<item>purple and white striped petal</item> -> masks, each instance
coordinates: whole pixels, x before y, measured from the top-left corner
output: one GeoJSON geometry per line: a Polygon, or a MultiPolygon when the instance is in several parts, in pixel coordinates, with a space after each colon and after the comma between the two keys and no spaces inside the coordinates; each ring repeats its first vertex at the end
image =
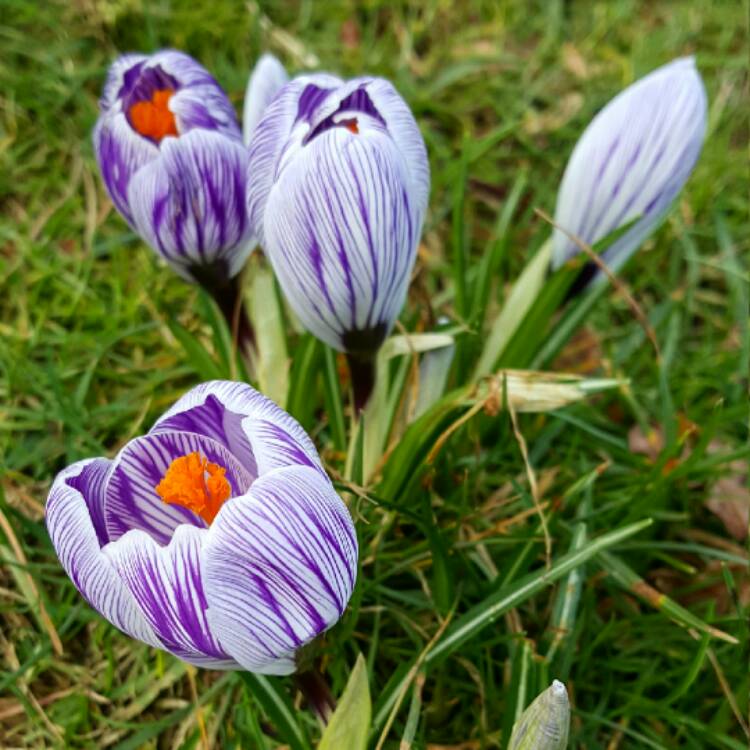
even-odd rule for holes
{"type": "Polygon", "coordinates": [[[250,221],[260,241],[263,245],[263,218],[269,194],[277,177],[283,157],[292,154],[299,149],[301,141],[311,128],[304,118],[306,108],[315,101],[322,101],[332,91],[342,84],[342,80],[324,73],[297,77],[284,86],[265,110],[254,130],[248,146],[249,154],[247,192],[247,205],[250,221]]]}
{"type": "Polygon", "coordinates": [[[185,525],[177,528],[167,546],[160,546],[147,534],[141,531],[132,531],[102,551],[115,569],[145,618],[167,650],[185,661],[202,667],[216,669],[238,669],[237,663],[228,656],[212,632],[207,619],[208,606],[201,570],[202,549],[207,539],[205,530],[185,525]]]}
{"type": "Polygon", "coordinates": [[[366,94],[379,117],[383,120],[389,134],[401,153],[409,175],[410,196],[416,212],[415,223],[421,226],[428,204],[430,188],[430,178],[429,163],[425,143],[411,110],[390,82],[381,78],[355,80],[358,89],[366,94]]]}
{"type": "Polygon", "coordinates": [[[332,347],[349,352],[372,352],[382,343],[403,306],[429,196],[429,167],[424,142],[408,107],[390,83],[381,79],[359,78],[344,82],[328,76],[298,78],[285,86],[263,115],[250,145],[248,196],[248,212],[286,296],[304,326],[332,347]]]}
{"type": "Polygon", "coordinates": [[[116,113],[111,116],[100,118],[95,127],[93,134],[93,143],[96,157],[106,189],[116,208],[131,226],[135,226],[128,198],[128,188],[132,178],[140,169],[159,156],[159,149],[154,143],[133,131],[124,114],[116,113]]]}
{"type": "Polygon", "coordinates": [[[206,524],[202,518],[183,506],[165,503],[155,490],[173,461],[182,456],[195,452],[226,469],[226,477],[232,489],[232,496],[244,494],[255,477],[237,459],[226,447],[216,440],[192,432],[162,431],[130,440],[113,461],[106,487],[106,496],[104,502],[104,519],[109,541],[116,541],[132,529],[144,531],[160,544],[167,544],[177,529],[183,524],[203,528],[206,524]]]}
{"type": "Polygon", "coordinates": [[[277,58],[267,53],[261,56],[251,74],[248,81],[244,102],[243,115],[243,134],[245,145],[249,144],[254,131],[261,119],[265,110],[289,79],[287,72],[277,58]]]}
{"type": "Polygon", "coordinates": [[[241,270],[255,244],[245,205],[247,166],[247,152],[240,140],[232,140],[212,131],[194,130],[178,139],[168,138],[162,144],[159,157],[145,166],[131,179],[128,190],[128,200],[136,228],[152,248],[161,255],[186,279],[195,280],[196,268],[212,267],[229,279],[241,270]]]}
{"type": "Polygon", "coordinates": [[[117,58],[108,69],[107,76],[99,102],[99,106],[102,113],[108,113],[112,108],[117,107],[120,95],[125,86],[127,75],[131,86],[134,70],[139,70],[148,58],[146,55],[131,53],[127,53],[117,58]]]}
{"type": "Polygon", "coordinates": [[[233,139],[240,140],[241,134],[235,111],[225,92],[211,74],[195,60],[185,53],[174,50],[163,50],[137,63],[139,67],[133,73],[119,92],[124,112],[128,110],[131,103],[139,98],[147,100],[151,98],[151,89],[165,84],[155,84],[147,79],[156,72],[163,79],[170,81],[169,87],[176,91],[169,102],[169,108],[175,115],[180,135],[184,135],[194,129],[217,131],[233,139]]]}
{"type": "Polygon", "coordinates": [[[343,612],[353,590],[357,566],[357,540],[350,515],[328,480],[321,473],[306,467],[290,467],[269,473],[254,482],[248,493],[225,504],[209,530],[203,550],[203,577],[211,630],[227,652],[247,670],[264,674],[288,674],[294,671],[296,651],[335,623],[343,612]]]}
{"type": "Polygon", "coordinates": [[[250,473],[260,477],[275,468],[294,465],[311,466],[322,472],[322,467],[315,447],[307,434],[296,420],[270,400],[246,384],[230,381],[210,381],[194,388],[181,397],[155,424],[150,433],[154,435],[165,432],[184,431],[202,435],[219,443],[232,453],[250,473]]]}
{"type": "Polygon", "coordinates": [[[72,464],[57,476],[50,491],[46,506],[46,523],[51,540],[62,566],[78,590],[90,605],[116,627],[130,636],[153,646],[163,647],[153,630],[141,613],[133,598],[102,551],[100,508],[103,502],[103,476],[109,463],[106,459],[89,459],[72,464]],[[91,517],[100,519],[95,524],[91,517]]]}
{"type": "MultiPolygon", "coordinates": [[[[558,196],[555,218],[559,225],[589,244],[593,244],[630,222],[637,219],[631,228],[603,253],[603,259],[614,270],[619,269],[659,224],[693,169],[701,150],[706,128],[706,94],[693,58],[681,58],[656,70],[627,88],[611,101],[593,120],[579,140],[567,165],[558,196]]],[[[553,265],[557,268],[580,250],[561,231],[554,232],[553,265]]]]}
{"type": "Polygon", "coordinates": [[[382,126],[378,132],[373,125],[366,134],[355,135],[337,126],[314,138],[286,167],[270,193],[264,219],[265,249],[291,307],[307,328],[319,338],[338,350],[356,349],[350,342],[361,331],[376,349],[389,332],[404,303],[421,228],[421,218],[410,191],[410,178],[400,153],[382,126]]]}

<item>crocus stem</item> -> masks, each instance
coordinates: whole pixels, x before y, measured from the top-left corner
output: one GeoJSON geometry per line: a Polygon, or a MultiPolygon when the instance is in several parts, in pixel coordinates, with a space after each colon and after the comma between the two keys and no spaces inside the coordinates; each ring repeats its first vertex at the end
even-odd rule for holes
{"type": "Polygon", "coordinates": [[[233,337],[241,351],[249,354],[255,350],[255,335],[247,313],[241,293],[239,279],[236,275],[223,287],[209,290],[226,320],[233,337]]]}
{"type": "Polygon", "coordinates": [[[227,279],[225,271],[221,268],[201,266],[191,269],[194,277],[204,289],[212,296],[224,317],[226,321],[234,341],[241,352],[252,359],[255,351],[255,336],[242,297],[240,280],[238,276],[227,279]]]}
{"type": "Polygon", "coordinates": [[[336,705],[326,680],[320,672],[314,669],[296,673],[295,680],[298,688],[305,698],[308,705],[325,726],[328,723],[336,705]]]}
{"type": "Polygon", "coordinates": [[[353,402],[355,411],[357,414],[364,409],[372,393],[375,383],[375,357],[371,354],[362,354],[350,352],[346,354],[349,367],[353,392],[353,402]]]}

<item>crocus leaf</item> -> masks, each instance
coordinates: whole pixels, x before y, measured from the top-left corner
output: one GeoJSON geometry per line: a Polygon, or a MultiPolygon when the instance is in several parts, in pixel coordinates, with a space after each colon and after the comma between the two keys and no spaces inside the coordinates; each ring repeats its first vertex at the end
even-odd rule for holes
{"type": "Polygon", "coordinates": [[[170,330],[183,349],[193,370],[202,378],[209,380],[221,379],[224,375],[220,366],[213,359],[194,336],[174,320],[169,320],[168,325],[170,330]]]}
{"type": "Polygon", "coordinates": [[[275,287],[273,273],[269,267],[253,264],[250,286],[246,297],[256,337],[258,357],[256,369],[260,390],[281,407],[285,409],[289,388],[289,358],[287,352],[285,332],[282,309],[275,287]]]}
{"type": "Polygon", "coordinates": [[[552,254],[552,243],[548,240],[526,266],[516,282],[504,305],[501,313],[494,321],[481,356],[474,373],[474,380],[490,373],[543,287],[552,254]]]}
{"type": "Polygon", "coordinates": [[[294,750],[309,750],[310,746],[308,742],[303,729],[295,718],[295,711],[290,701],[277,683],[264,676],[248,672],[239,672],[240,676],[244,682],[249,692],[261,706],[282,739],[294,750]]]}
{"type": "Polygon", "coordinates": [[[371,719],[371,703],[365,658],[360,654],[357,659],[345,689],[318,746],[318,750],[365,750],[371,719]]]}

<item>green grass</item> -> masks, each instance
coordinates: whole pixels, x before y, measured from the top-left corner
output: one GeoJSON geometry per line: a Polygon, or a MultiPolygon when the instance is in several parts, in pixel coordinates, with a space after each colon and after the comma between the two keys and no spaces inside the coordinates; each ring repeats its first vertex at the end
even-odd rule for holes
{"type": "MultiPolygon", "coordinates": [[[[669,219],[626,269],[624,277],[655,330],[663,356],[662,366],[625,300],[608,292],[600,298],[558,360],[537,365],[629,380],[631,385],[549,414],[519,415],[551,535],[551,569],[545,574],[544,539],[510,418],[481,413],[451,435],[429,468],[423,460],[456,411],[411,434],[356,508],[363,570],[349,611],[325,642],[325,661],[334,693],[340,695],[359,651],[365,653],[373,702],[373,748],[393,706],[400,705],[383,747],[505,748],[516,712],[555,677],[567,682],[573,708],[571,748],[745,748],[748,742],[726,692],[747,717],[749,584],[746,548],[705,505],[719,480],[747,483],[748,259],[747,39],[738,2],[528,1],[400,3],[255,3],[117,0],[36,3],[4,0],[0,17],[0,467],[0,607],[0,747],[201,748],[203,725],[214,747],[270,748],[319,738],[315,721],[299,708],[291,681],[271,678],[248,688],[238,676],[198,671],[119,634],[86,605],[59,567],[42,521],[43,506],[53,474],[77,458],[109,454],[146,429],[168,404],[211,370],[226,371],[210,305],[159,263],[113,211],[98,177],[89,140],[105,69],[117,51],[182,47],[211,69],[240,108],[248,70],[262,50],[271,49],[295,72],[311,65],[349,75],[370,71],[391,78],[413,108],[428,145],[434,182],[418,270],[402,320],[407,330],[433,330],[442,314],[463,326],[450,385],[459,388],[470,374],[505,290],[550,232],[534,208],[551,212],[565,160],[590,117],[625,85],[673,57],[694,52],[710,98],[709,134],[701,159],[669,219]],[[652,459],[629,448],[629,435],[658,428],[664,445],[652,459]],[[207,354],[202,357],[181,345],[179,330],[188,331],[207,354]],[[670,597],[651,607],[646,583],[670,597]],[[404,681],[416,659],[424,680],[404,681]],[[498,225],[511,195],[517,205],[498,225]],[[704,632],[709,625],[730,636],[729,640],[704,632]],[[287,702],[280,716],[274,690],[287,702]],[[449,618],[433,648],[425,649],[449,618]]],[[[335,478],[343,476],[349,417],[335,378],[337,362],[309,340],[290,332],[292,412],[307,426],[335,478]]]]}

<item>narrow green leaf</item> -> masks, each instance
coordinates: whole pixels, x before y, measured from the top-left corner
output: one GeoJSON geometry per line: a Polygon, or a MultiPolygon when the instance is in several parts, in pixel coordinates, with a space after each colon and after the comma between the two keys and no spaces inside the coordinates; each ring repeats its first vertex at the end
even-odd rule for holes
{"type": "Polygon", "coordinates": [[[295,710],[288,698],[276,683],[264,676],[246,672],[239,672],[240,676],[250,693],[263,709],[281,738],[284,742],[288,743],[292,750],[310,750],[310,744],[303,729],[295,718],[295,710]]]}
{"type": "MultiPolygon", "coordinates": [[[[498,590],[460,617],[426,656],[424,660],[428,665],[446,658],[456,651],[470,638],[511,609],[518,606],[577,567],[651,525],[653,519],[647,518],[593,539],[583,548],[566,554],[557,560],[548,570],[542,569],[529,574],[510,586],[498,590]]],[[[389,684],[389,693],[381,698],[373,723],[375,732],[381,727],[405,685],[408,675],[408,671],[402,680],[389,684]]]]}
{"type": "Polygon", "coordinates": [[[544,286],[552,253],[552,243],[550,238],[540,249],[527,265],[513,286],[500,314],[493,323],[473,375],[472,379],[476,380],[491,373],[514,334],[537,299],[544,286]]]}
{"type": "Polygon", "coordinates": [[[260,390],[282,408],[286,406],[289,384],[289,359],[287,351],[285,329],[282,309],[275,285],[273,273],[269,267],[254,263],[249,290],[245,298],[255,333],[257,350],[256,374],[258,379],[260,390]]]}
{"type": "Polygon", "coordinates": [[[461,319],[465,321],[467,310],[466,277],[466,240],[465,217],[465,193],[468,164],[468,150],[465,142],[462,152],[459,174],[453,185],[452,214],[453,277],[454,285],[455,310],[461,319]]]}
{"type": "Polygon", "coordinates": [[[298,346],[293,360],[290,381],[288,401],[288,410],[308,431],[313,424],[316,405],[317,383],[317,373],[320,369],[320,362],[323,352],[323,346],[313,335],[308,335],[298,346]]]}
{"type": "Polygon", "coordinates": [[[366,750],[372,712],[366,663],[363,655],[359,654],[345,689],[331,718],[322,736],[318,750],[366,750]]]}
{"type": "Polygon", "coordinates": [[[738,639],[706,623],[673,600],[666,595],[658,591],[651,586],[616,555],[608,552],[602,552],[599,557],[599,563],[618,583],[644,601],[665,614],[677,623],[687,628],[693,628],[714,637],[732,644],[738,644],[738,639]]]}
{"type": "Polygon", "coordinates": [[[503,208],[499,215],[494,234],[494,240],[487,248],[478,267],[474,289],[471,319],[473,326],[481,329],[484,323],[486,310],[492,284],[496,277],[501,263],[509,246],[508,231],[511,221],[527,183],[528,173],[524,170],[519,173],[504,203],[503,208]]]}
{"type": "Polygon", "coordinates": [[[227,375],[191,333],[174,320],[167,321],[167,323],[172,333],[183,348],[189,363],[197,375],[205,380],[222,379],[227,375]]]}
{"type": "Polygon", "coordinates": [[[324,393],[333,442],[337,450],[344,450],[346,446],[346,433],[341,391],[334,351],[329,347],[324,347],[324,393]]]}

